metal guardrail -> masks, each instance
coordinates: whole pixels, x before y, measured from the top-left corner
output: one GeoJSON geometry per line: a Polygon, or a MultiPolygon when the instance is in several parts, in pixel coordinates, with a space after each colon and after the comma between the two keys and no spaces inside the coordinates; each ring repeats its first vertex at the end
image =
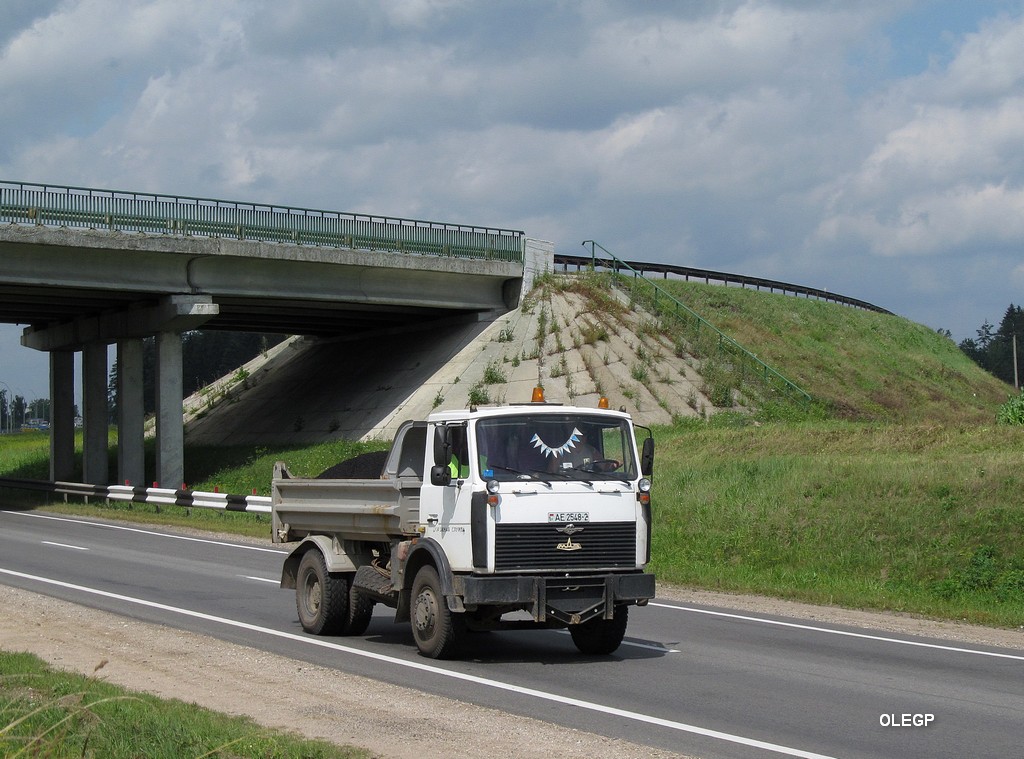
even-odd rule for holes
{"type": "Polygon", "coordinates": [[[168,235],[218,237],[313,246],[392,251],[436,256],[523,261],[523,231],[361,214],[201,198],[6,181],[0,179],[0,222],[84,228],[168,235]]]}
{"type": "Polygon", "coordinates": [[[51,482],[36,480],[12,478],[0,478],[0,488],[24,489],[55,494],[148,504],[217,509],[227,511],[258,513],[271,513],[271,498],[264,496],[249,496],[165,488],[146,488],[114,485],[106,486],[69,482],[51,482]]]}
{"type": "MultiPolygon", "coordinates": [[[[648,272],[661,273],[666,280],[669,274],[677,275],[688,281],[692,278],[708,283],[713,282],[750,287],[796,296],[802,296],[885,314],[893,315],[893,312],[865,301],[825,290],[763,278],[684,266],[633,261],[621,261],[613,256],[609,259],[597,257],[592,252],[592,256],[576,256],[555,253],[554,263],[567,267],[574,266],[579,270],[585,267],[602,268],[614,271],[618,269],[620,264],[624,264],[642,276],[648,272]]],[[[588,244],[593,241],[587,241],[583,244],[588,244]]]]}
{"type": "Polygon", "coordinates": [[[716,341],[719,353],[728,354],[744,368],[749,367],[750,373],[758,378],[769,387],[777,389],[803,403],[812,402],[811,396],[792,381],[764,362],[740,344],[660,287],[655,282],[644,277],[628,263],[619,259],[602,246],[594,241],[583,242],[600,249],[608,256],[607,260],[611,262],[614,276],[621,277],[621,269],[634,274],[631,295],[636,299],[646,301],[646,305],[657,315],[670,316],[690,328],[698,339],[702,331],[709,332],[716,341]],[[645,288],[650,288],[650,297],[637,286],[638,281],[645,288]]]}

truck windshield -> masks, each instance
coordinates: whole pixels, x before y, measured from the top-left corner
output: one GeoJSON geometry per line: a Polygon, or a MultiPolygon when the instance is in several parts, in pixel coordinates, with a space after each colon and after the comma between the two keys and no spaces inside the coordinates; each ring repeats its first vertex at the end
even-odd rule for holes
{"type": "Polygon", "coordinates": [[[633,438],[629,423],[623,419],[575,414],[525,414],[483,419],[476,424],[476,439],[479,470],[483,478],[501,481],[526,480],[562,481],[624,480],[637,477],[633,438]]]}

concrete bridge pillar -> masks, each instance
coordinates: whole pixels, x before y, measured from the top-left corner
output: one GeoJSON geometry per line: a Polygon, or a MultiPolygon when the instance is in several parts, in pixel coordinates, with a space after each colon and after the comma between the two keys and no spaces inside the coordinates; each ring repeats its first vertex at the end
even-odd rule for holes
{"type": "Polygon", "coordinates": [[[182,332],[198,328],[220,311],[209,295],[168,295],[154,305],[77,319],[71,322],[24,330],[22,345],[51,353],[51,396],[53,404],[53,429],[51,439],[51,480],[71,481],[74,474],[74,382],[73,350],[83,350],[83,411],[85,430],[83,480],[95,484],[108,484],[107,436],[109,407],[107,401],[107,344],[121,341],[118,354],[126,363],[119,367],[120,389],[126,393],[120,397],[119,475],[137,485],[145,485],[142,422],[142,338],[156,334],[157,356],[157,480],[162,487],[179,488],[183,481],[182,332]]]}
{"type": "Polygon", "coordinates": [[[50,480],[54,482],[59,481],[74,481],[74,454],[75,432],[74,393],[74,352],[69,350],[56,350],[49,353],[50,375],[51,420],[50,441],[50,480]]]}
{"type": "Polygon", "coordinates": [[[156,457],[156,470],[159,487],[180,488],[184,477],[183,446],[184,437],[183,418],[183,379],[181,334],[177,332],[159,332],[156,337],[157,354],[156,393],[157,448],[156,457]]]}
{"type": "Polygon", "coordinates": [[[103,343],[91,343],[84,346],[82,353],[83,384],[82,389],[84,431],[83,436],[83,478],[85,482],[98,485],[107,485],[109,476],[108,452],[109,407],[107,393],[107,345],[103,343]]]}
{"type": "Polygon", "coordinates": [[[117,344],[118,473],[118,482],[138,487],[147,485],[145,480],[143,370],[143,341],[140,337],[119,340],[117,344]]]}

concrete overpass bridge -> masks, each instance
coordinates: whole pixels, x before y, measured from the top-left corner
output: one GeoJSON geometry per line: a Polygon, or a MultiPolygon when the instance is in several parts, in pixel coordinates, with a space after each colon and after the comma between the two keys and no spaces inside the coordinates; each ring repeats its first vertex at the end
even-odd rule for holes
{"type": "Polygon", "coordinates": [[[157,338],[157,478],[162,486],[177,487],[183,479],[181,333],[197,328],[328,336],[366,337],[443,327],[455,320],[488,320],[516,307],[530,273],[550,265],[551,247],[529,243],[521,231],[227,201],[0,181],[0,322],[26,325],[22,345],[49,353],[51,400],[51,480],[73,480],[75,352],[82,353],[83,480],[97,484],[108,483],[107,444],[107,371],[109,346],[116,345],[118,365],[118,481],[144,485],[142,371],[142,340],[157,338]]]}

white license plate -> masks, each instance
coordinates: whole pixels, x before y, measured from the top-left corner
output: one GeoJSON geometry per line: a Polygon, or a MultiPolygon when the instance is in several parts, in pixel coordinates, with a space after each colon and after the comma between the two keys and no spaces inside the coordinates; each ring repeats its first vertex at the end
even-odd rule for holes
{"type": "Polygon", "coordinates": [[[552,523],[560,523],[565,522],[570,523],[585,522],[589,522],[589,513],[585,512],[549,512],[548,517],[548,521],[552,523]]]}

